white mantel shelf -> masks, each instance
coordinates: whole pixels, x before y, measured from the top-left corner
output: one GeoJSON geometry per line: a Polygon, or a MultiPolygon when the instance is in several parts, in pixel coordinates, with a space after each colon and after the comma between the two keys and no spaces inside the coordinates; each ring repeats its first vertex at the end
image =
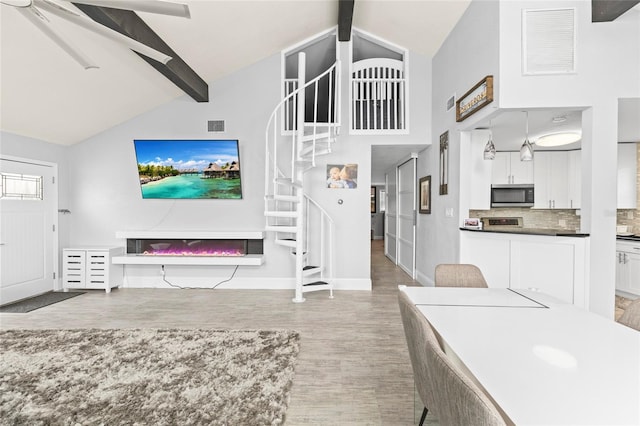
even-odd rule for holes
{"type": "Polygon", "coordinates": [[[264,231],[259,230],[253,231],[218,231],[196,230],[147,230],[145,231],[116,231],[116,238],[123,239],[175,239],[264,239],[264,231]]]}
{"type": "Polygon", "coordinates": [[[204,266],[220,266],[231,265],[258,266],[264,263],[264,255],[251,254],[243,256],[158,256],[130,255],[116,256],[111,259],[114,264],[137,265],[181,265],[204,266]]]}

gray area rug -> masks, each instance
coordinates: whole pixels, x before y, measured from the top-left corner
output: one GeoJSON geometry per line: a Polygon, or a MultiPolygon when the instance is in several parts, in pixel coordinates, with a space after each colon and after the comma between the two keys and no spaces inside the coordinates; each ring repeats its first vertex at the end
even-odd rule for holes
{"type": "Polygon", "coordinates": [[[299,346],[299,333],[292,331],[245,331],[154,329],[133,330],[14,330],[0,331],[0,425],[276,425],[283,424],[299,346]]]}
{"type": "Polygon", "coordinates": [[[0,313],[25,313],[56,303],[72,298],[85,293],[86,292],[55,292],[51,291],[51,292],[46,293],[5,305],[0,306],[0,313]]]}

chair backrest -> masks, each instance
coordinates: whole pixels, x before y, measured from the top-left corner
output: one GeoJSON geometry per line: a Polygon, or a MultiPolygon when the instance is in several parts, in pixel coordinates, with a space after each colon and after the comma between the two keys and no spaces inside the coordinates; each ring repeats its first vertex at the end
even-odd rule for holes
{"type": "Polygon", "coordinates": [[[434,279],[436,287],[477,287],[484,288],[488,287],[485,279],[481,271],[477,266],[470,264],[438,264],[435,269],[435,275],[434,279]]]}
{"type": "Polygon", "coordinates": [[[634,329],[640,331],[640,297],[631,303],[624,311],[622,315],[618,320],[618,322],[634,329]]]}
{"type": "Polygon", "coordinates": [[[429,341],[434,342],[438,345],[437,339],[426,319],[409,299],[404,291],[399,291],[398,297],[401,316],[405,333],[407,343],[417,391],[423,404],[431,411],[437,414],[437,408],[435,404],[434,390],[431,386],[430,370],[426,360],[426,354],[429,341]]]}
{"type": "Polygon", "coordinates": [[[437,411],[439,424],[443,426],[451,425],[498,426],[506,425],[505,421],[495,406],[479,387],[456,366],[442,350],[439,346],[429,345],[426,355],[428,364],[430,368],[433,387],[438,390],[434,393],[435,399],[435,407],[437,411]]]}

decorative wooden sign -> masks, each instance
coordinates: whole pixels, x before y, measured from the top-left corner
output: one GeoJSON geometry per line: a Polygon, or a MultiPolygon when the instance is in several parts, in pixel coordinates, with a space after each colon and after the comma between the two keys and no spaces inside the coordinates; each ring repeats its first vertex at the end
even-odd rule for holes
{"type": "Polygon", "coordinates": [[[481,109],[485,106],[493,101],[493,76],[487,76],[461,97],[456,103],[456,121],[460,122],[481,109]]]}

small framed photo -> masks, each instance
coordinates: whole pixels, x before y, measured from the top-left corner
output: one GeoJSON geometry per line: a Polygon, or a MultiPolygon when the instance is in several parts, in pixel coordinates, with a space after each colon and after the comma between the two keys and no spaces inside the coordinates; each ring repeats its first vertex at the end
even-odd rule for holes
{"type": "Polygon", "coordinates": [[[419,183],[419,213],[424,214],[431,214],[431,175],[420,178],[419,183]]]}

